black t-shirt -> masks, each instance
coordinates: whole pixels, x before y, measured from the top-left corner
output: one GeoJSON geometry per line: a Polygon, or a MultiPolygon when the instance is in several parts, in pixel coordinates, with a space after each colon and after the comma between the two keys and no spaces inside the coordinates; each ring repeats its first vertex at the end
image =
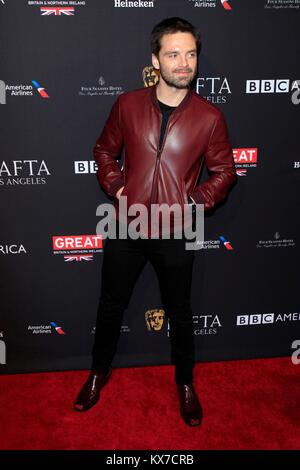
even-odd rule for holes
{"type": "Polygon", "coordinates": [[[163,103],[158,100],[162,114],[162,121],[160,133],[160,148],[161,148],[163,141],[166,128],[169,117],[172,112],[172,111],[176,109],[176,105],[175,107],[172,107],[163,103]]]}
{"type": "Polygon", "coordinates": [[[159,105],[162,113],[162,121],[160,133],[160,148],[161,148],[163,141],[165,132],[170,114],[178,107],[172,107],[158,100],[159,105]]]}

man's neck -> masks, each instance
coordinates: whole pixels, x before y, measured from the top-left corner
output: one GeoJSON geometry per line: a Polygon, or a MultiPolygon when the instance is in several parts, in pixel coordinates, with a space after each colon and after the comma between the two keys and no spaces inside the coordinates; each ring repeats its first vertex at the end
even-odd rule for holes
{"type": "Polygon", "coordinates": [[[180,89],[173,87],[171,87],[163,82],[161,79],[157,86],[156,94],[158,100],[170,106],[178,106],[184,98],[188,92],[189,88],[180,89]]]}

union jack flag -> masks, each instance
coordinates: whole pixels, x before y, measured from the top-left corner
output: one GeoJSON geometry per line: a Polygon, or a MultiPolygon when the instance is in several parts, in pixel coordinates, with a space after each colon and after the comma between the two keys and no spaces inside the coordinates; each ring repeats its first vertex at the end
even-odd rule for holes
{"type": "Polygon", "coordinates": [[[65,255],[64,258],[65,262],[80,261],[92,261],[93,259],[93,255],[73,255],[69,256],[65,255]]]}
{"type": "Polygon", "coordinates": [[[238,176],[246,176],[247,174],[247,170],[245,169],[236,169],[236,172],[238,176]]]}
{"type": "Polygon", "coordinates": [[[53,15],[58,16],[62,15],[73,16],[74,14],[74,7],[40,7],[40,12],[42,16],[46,16],[53,15]]]}

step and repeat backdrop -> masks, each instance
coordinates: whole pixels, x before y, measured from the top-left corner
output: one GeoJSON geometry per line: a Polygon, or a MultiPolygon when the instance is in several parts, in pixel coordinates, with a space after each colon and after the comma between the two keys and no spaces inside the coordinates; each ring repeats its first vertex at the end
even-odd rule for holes
{"type": "MultiPolygon", "coordinates": [[[[104,202],[112,202],[99,187],[92,150],[113,104],[120,94],[149,85],[144,73],[151,64],[150,33],[154,25],[166,17],[180,16],[195,24],[201,31],[202,45],[195,91],[223,110],[227,121],[239,180],[224,204],[205,217],[205,244],[196,253],[192,291],[194,329],[198,362],[296,355],[300,342],[299,263],[299,209],[300,155],[299,151],[300,53],[300,2],[296,0],[168,0],[136,1],[118,0],[53,1],[0,0],[0,196],[1,214],[0,249],[1,274],[0,373],[86,369],[90,368],[100,288],[104,241],[96,235],[97,207],[104,202]]],[[[124,317],[118,351],[114,361],[115,367],[170,364],[168,320],[162,307],[157,281],[152,265],[148,263],[138,279],[124,317]]],[[[205,168],[198,182],[205,180],[209,174],[205,168]]]]}

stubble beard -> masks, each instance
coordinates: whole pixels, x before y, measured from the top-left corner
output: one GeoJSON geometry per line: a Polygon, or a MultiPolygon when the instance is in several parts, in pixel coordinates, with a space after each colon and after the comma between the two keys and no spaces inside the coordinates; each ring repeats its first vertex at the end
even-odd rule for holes
{"type": "Polygon", "coordinates": [[[179,89],[184,89],[189,88],[190,85],[194,78],[195,78],[197,71],[192,72],[192,69],[187,69],[192,73],[189,75],[176,78],[175,76],[169,73],[165,72],[164,68],[160,66],[160,74],[163,79],[168,86],[173,87],[179,89]]]}

